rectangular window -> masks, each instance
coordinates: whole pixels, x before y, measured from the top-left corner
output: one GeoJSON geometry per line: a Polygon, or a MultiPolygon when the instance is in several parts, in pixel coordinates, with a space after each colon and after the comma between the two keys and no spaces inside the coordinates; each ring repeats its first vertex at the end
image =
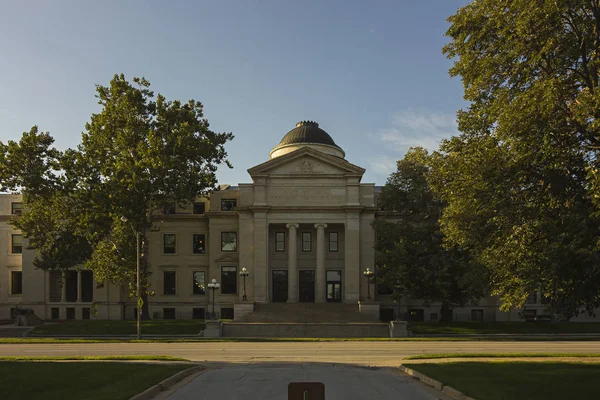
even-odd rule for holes
{"type": "Polygon", "coordinates": [[[175,319],[176,314],[175,309],[176,308],[163,308],[163,319],[175,319]]]}
{"type": "Polygon", "coordinates": [[[302,235],[302,251],[305,252],[311,252],[312,248],[312,236],[311,232],[303,232],[302,235]]]}
{"type": "Polygon", "coordinates": [[[85,320],[89,320],[91,316],[90,308],[86,307],[84,308],[82,308],[82,319],[85,320]]]}
{"type": "Polygon", "coordinates": [[[205,319],[205,309],[203,308],[193,308],[193,319],[205,319]]]}
{"type": "Polygon", "coordinates": [[[78,275],[77,271],[73,270],[68,270],[70,271],[66,271],[66,300],[68,302],[76,302],[78,297],[78,275]]]}
{"type": "Polygon", "coordinates": [[[336,232],[330,232],[329,235],[329,251],[332,252],[337,252],[338,250],[338,233],[336,232]]]}
{"type": "Polygon", "coordinates": [[[285,250],[285,232],[277,232],[276,235],[276,251],[279,252],[284,252],[285,250]]]}
{"type": "Polygon", "coordinates": [[[176,271],[164,271],[163,274],[163,294],[166,295],[175,295],[176,293],[176,271]]]}
{"type": "Polygon", "coordinates": [[[234,308],[221,308],[221,319],[234,319],[234,308]]]}
{"type": "Polygon", "coordinates": [[[204,202],[195,202],[193,205],[193,214],[204,214],[206,206],[204,202]]]}
{"type": "Polygon", "coordinates": [[[233,266],[222,266],[221,269],[221,294],[237,294],[237,267],[233,266]]]}
{"type": "Polygon", "coordinates": [[[206,293],[205,280],[205,272],[201,271],[196,271],[194,272],[193,273],[193,294],[196,295],[203,295],[206,293]]]}
{"type": "Polygon", "coordinates": [[[475,309],[471,310],[471,321],[483,321],[483,310],[479,309],[475,309]]]}
{"type": "Polygon", "coordinates": [[[204,254],[205,252],[205,247],[206,243],[205,238],[205,234],[193,234],[193,253],[196,254],[204,254]]]}
{"type": "Polygon", "coordinates": [[[235,199],[222,199],[221,202],[221,211],[234,211],[236,206],[237,206],[237,200],[235,199]]]}
{"type": "Polygon", "coordinates": [[[11,271],[11,294],[14,295],[21,295],[22,293],[22,271],[11,271]]]}
{"type": "Polygon", "coordinates": [[[54,320],[59,320],[60,314],[59,309],[58,307],[55,307],[51,308],[51,319],[54,320]]]}
{"type": "Polygon", "coordinates": [[[438,314],[436,313],[430,313],[430,321],[437,321],[438,319],[438,314]]]}
{"type": "Polygon", "coordinates": [[[21,254],[22,252],[22,235],[20,234],[12,234],[11,237],[11,253],[16,254],[21,254]]]}
{"type": "Polygon", "coordinates": [[[163,237],[163,253],[166,254],[175,254],[176,252],[176,234],[164,234],[163,237]]]}
{"type": "Polygon", "coordinates": [[[176,212],[176,206],[175,202],[168,202],[163,205],[163,214],[175,214],[176,212]]]}
{"type": "Polygon", "coordinates": [[[82,302],[93,302],[93,275],[92,271],[88,270],[83,270],[79,273],[81,274],[82,294],[82,302]]]}
{"type": "Polygon", "coordinates": [[[22,213],[23,204],[20,202],[13,202],[15,203],[11,203],[11,214],[16,215],[21,215],[22,213]]]}
{"type": "Polygon", "coordinates": [[[62,297],[62,275],[60,271],[50,271],[49,277],[50,283],[49,302],[60,302],[62,297]]]}
{"type": "Polygon", "coordinates": [[[221,235],[221,248],[223,252],[236,252],[237,250],[237,232],[222,232],[221,235]]]}
{"type": "Polygon", "coordinates": [[[66,319],[69,320],[75,320],[75,308],[69,307],[70,308],[66,308],[66,319]]]}

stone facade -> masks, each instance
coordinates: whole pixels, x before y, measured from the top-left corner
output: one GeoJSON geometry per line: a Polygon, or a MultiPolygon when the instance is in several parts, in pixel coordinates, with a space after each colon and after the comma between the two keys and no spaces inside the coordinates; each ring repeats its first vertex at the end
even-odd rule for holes
{"type": "MultiPolygon", "coordinates": [[[[311,136],[289,138],[291,131],[271,153],[269,160],[248,170],[252,182],[234,186],[224,185],[210,196],[183,207],[175,206],[155,215],[158,231],[150,233],[149,259],[152,269],[152,289],[157,294],[149,299],[149,309],[152,319],[184,319],[208,317],[214,307],[216,315],[226,319],[252,312],[254,304],[277,302],[301,302],[361,304],[361,311],[377,313],[380,306],[388,318],[411,316],[425,320],[439,318],[439,306],[425,307],[417,299],[395,304],[388,295],[378,294],[374,285],[369,290],[362,272],[368,268],[374,270],[374,240],[373,221],[382,215],[376,208],[377,186],[361,182],[365,170],[345,160],[345,154],[317,124],[304,121],[297,126],[314,131],[311,136]],[[215,278],[222,286],[213,294],[206,285],[215,278]],[[316,138],[323,134],[327,136],[324,141],[306,142],[305,137],[316,138]],[[249,272],[245,280],[239,273],[243,267],[249,272]]],[[[42,319],[133,319],[136,311],[135,301],[127,297],[124,290],[109,283],[96,282],[89,271],[78,270],[65,273],[39,271],[33,265],[35,251],[26,249],[26,240],[22,241],[22,252],[18,247],[20,236],[8,223],[12,213],[19,213],[20,195],[0,194],[0,321],[13,317],[17,307],[30,308],[42,319]]],[[[518,313],[501,313],[496,298],[481,300],[478,306],[454,310],[458,320],[522,320],[518,313]]],[[[530,308],[545,313],[539,297],[530,308]]]]}

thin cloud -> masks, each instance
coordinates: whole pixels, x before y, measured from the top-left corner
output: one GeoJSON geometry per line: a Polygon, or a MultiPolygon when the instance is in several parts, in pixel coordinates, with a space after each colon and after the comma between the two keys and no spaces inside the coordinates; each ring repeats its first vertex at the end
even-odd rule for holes
{"type": "Polygon", "coordinates": [[[441,140],[458,134],[456,119],[455,115],[446,113],[430,112],[403,111],[396,114],[393,119],[391,127],[380,132],[380,137],[382,141],[390,144],[404,153],[411,147],[421,146],[431,151],[437,149],[441,140]]]}
{"type": "Polygon", "coordinates": [[[371,159],[369,162],[370,166],[370,170],[375,174],[387,177],[396,170],[397,159],[389,156],[382,156],[375,159],[371,159]]]}

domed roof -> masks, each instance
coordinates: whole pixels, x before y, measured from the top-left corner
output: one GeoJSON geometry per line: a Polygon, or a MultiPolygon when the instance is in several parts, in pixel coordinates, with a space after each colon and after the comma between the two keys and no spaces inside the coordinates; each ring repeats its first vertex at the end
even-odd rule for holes
{"type": "Polygon", "coordinates": [[[301,121],[296,124],[296,127],[288,132],[279,143],[278,147],[287,145],[304,143],[321,144],[337,147],[341,149],[334,141],[328,133],[319,127],[318,123],[311,121],[301,121]]]}

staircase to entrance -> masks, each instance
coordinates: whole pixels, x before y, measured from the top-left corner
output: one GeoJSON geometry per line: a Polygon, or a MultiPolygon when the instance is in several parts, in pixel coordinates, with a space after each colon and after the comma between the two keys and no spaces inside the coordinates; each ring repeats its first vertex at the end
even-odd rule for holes
{"type": "Polygon", "coordinates": [[[337,323],[362,322],[378,322],[377,316],[359,312],[358,305],[338,303],[268,303],[264,304],[255,304],[254,312],[235,321],[253,322],[274,323],[280,322],[285,323],[328,323],[333,322],[337,323]]]}
{"type": "Polygon", "coordinates": [[[338,303],[268,303],[266,304],[255,304],[254,312],[235,319],[233,322],[223,324],[223,336],[234,337],[301,337],[324,338],[339,337],[344,338],[367,337],[389,337],[389,324],[380,323],[376,315],[360,312],[357,305],[338,303]]]}

